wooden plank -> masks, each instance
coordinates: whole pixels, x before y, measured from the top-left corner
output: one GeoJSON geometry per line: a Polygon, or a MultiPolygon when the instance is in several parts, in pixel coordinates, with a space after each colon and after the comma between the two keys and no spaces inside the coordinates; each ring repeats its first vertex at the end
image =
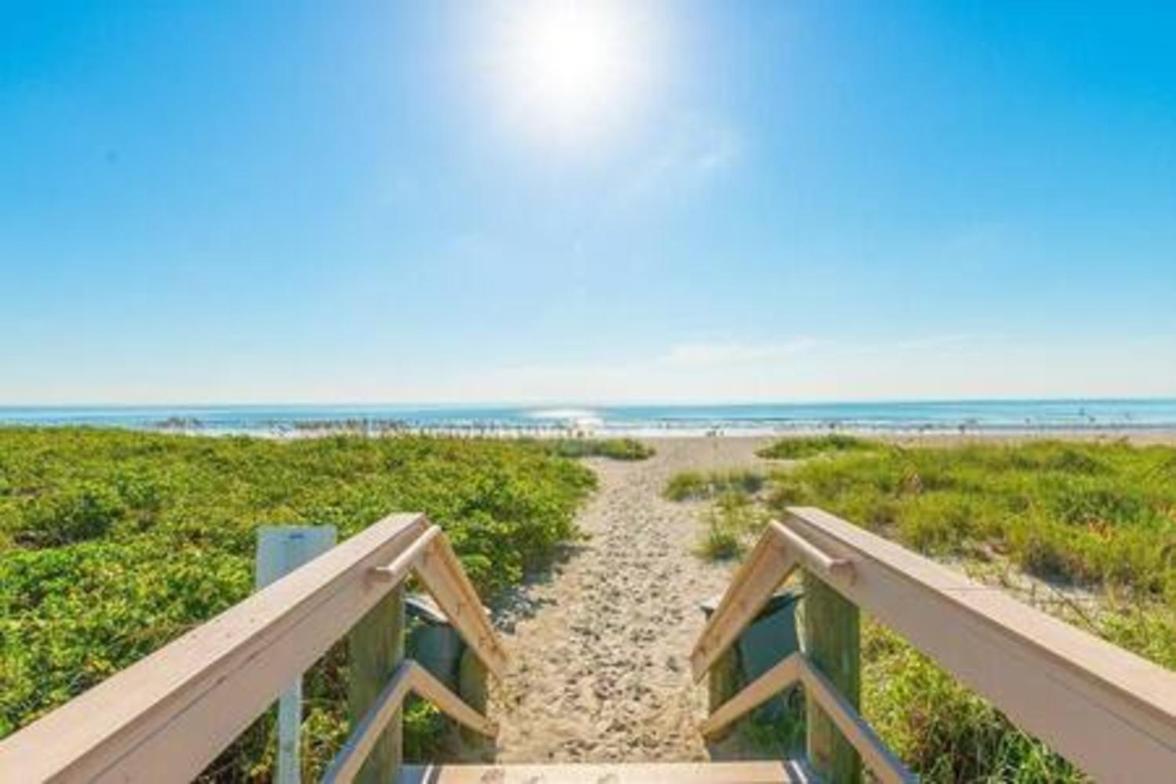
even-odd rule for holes
{"type": "MultiPolygon", "coordinates": [[[[726,703],[739,692],[742,680],[740,646],[734,644],[729,646],[714,662],[708,671],[707,677],[708,695],[708,713],[713,715],[726,703]]],[[[716,735],[716,740],[721,738],[716,735]]]]}
{"type": "MultiPolygon", "coordinates": [[[[363,716],[355,724],[346,742],[323,775],[323,784],[346,784],[354,780],[377,746],[387,727],[396,721],[405,697],[412,691],[430,701],[443,712],[475,731],[491,736],[497,733],[497,725],[475,711],[463,702],[422,666],[411,660],[402,660],[363,716]]],[[[377,781],[390,781],[394,776],[382,775],[377,781]]]]}
{"type": "Polygon", "coordinates": [[[767,529],[779,538],[781,545],[791,550],[811,570],[818,572],[828,579],[853,581],[853,564],[850,560],[831,557],[818,549],[809,542],[783,526],[779,522],[771,521],[767,529]]]}
{"type": "Polygon", "coordinates": [[[824,675],[802,655],[799,661],[799,671],[806,690],[806,701],[818,703],[837,726],[844,738],[854,747],[874,776],[885,784],[913,784],[918,780],[890,750],[865,721],[854,707],[824,675]]]}
{"type": "Polygon", "coordinates": [[[432,546],[435,539],[443,534],[439,526],[433,525],[428,528],[415,542],[388,564],[372,567],[372,578],[383,581],[393,586],[398,585],[418,566],[421,560],[432,546]]]}
{"type": "MultiPolygon", "coordinates": [[[[487,673],[485,666],[473,651],[467,647],[462,653],[458,668],[458,697],[479,714],[486,715],[488,702],[487,673]]],[[[458,733],[463,746],[469,751],[480,750],[484,744],[483,733],[479,733],[466,727],[460,727],[458,733]]],[[[468,759],[475,759],[478,757],[464,757],[468,759]]]]}
{"type": "MultiPolygon", "coordinates": [[[[837,691],[856,712],[860,706],[860,633],[858,608],[824,583],[822,578],[806,568],[803,577],[803,648],[807,660],[828,676],[837,691]]],[[[861,759],[854,746],[841,733],[836,723],[828,716],[819,700],[806,700],[806,755],[815,772],[830,784],[858,784],[862,779],[861,759]]]]}
{"type": "Polygon", "coordinates": [[[403,701],[411,687],[412,661],[402,661],[366,713],[352,728],[347,740],[324,773],[323,784],[340,784],[354,780],[370,754],[382,737],[387,726],[400,712],[403,701]]]}
{"type": "Polygon", "coordinates": [[[733,644],[764,606],[776,589],[798,564],[795,554],[781,548],[773,536],[763,536],[739,568],[716,610],[707,622],[690,656],[694,680],[699,681],[729,646],[733,644]]]}
{"type": "Polygon", "coordinates": [[[475,589],[462,568],[446,537],[442,536],[435,539],[416,562],[415,570],[418,578],[444,612],[455,629],[491,672],[499,679],[503,677],[507,659],[503,648],[488,618],[475,589]]]}
{"type": "MultiPolygon", "coordinates": [[[[386,684],[394,679],[404,658],[404,632],[405,626],[404,587],[398,579],[395,587],[354,626],[348,636],[348,706],[353,734],[362,725],[373,708],[378,712],[383,706],[380,700],[386,684]]],[[[402,723],[398,701],[380,727],[369,732],[369,746],[361,761],[357,779],[364,784],[381,784],[394,778],[402,760],[402,723]]]]}
{"type": "Polygon", "coordinates": [[[799,663],[802,655],[798,652],[790,655],[774,666],[727,701],[709,716],[700,727],[700,732],[705,736],[712,736],[733,722],[797,682],[801,676],[799,663]]]}
{"type": "Polygon", "coordinates": [[[1176,674],[1012,599],[999,590],[982,585],[816,508],[793,508],[783,524],[829,555],[854,561],[855,581],[831,583],[832,587],[903,636],[976,692],[989,699],[1022,729],[1037,736],[1096,779],[1111,781],[1158,781],[1168,779],[1176,768],[1176,674]]]}
{"type": "Polygon", "coordinates": [[[169,782],[190,780],[278,696],[296,674],[304,671],[392,588],[369,577],[370,568],[390,562],[428,528],[423,515],[393,515],[365,529],[328,552],[1,742],[0,767],[6,780],[25,782],[60,781],[169,782]]]}
{"type": "Polygon", "coordinates": [[[818,781],[802,761],[756,761],[751,762],[671,763],[469,765],[440,765],[406,766],[397,784],[559,784],[664,784],[669,781],[678,784],[814,784],[818,781]]]}
{"type": "Polygon", "coordinates": [[[711,736],[784,690],[799,682],[804,685],[807,701],[819,702],[846,738],[861,755],[876,777],[887,784],[912,784],[916,779],[863,720],[854,707],[837,690],[823,674],[810,663],[804,654],[798,652],[790,655],[747,686],[706,720],[699,730],[705,736],[711,736]]]}
{"type": "Polygon", "coordinates": [[[431,702],[442,712],[470,729],[487,736],[492,737],[497,734],[497,724],[473,709],[422,666],[414,662],[410,662],[411,670],[411,688],[415,693],[431,702]]]}

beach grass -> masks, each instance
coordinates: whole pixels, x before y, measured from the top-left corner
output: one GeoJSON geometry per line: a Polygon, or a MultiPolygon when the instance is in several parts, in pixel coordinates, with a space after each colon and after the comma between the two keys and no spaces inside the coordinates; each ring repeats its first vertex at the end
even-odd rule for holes
{"type": "MultiPolygon", "coordinates": [[[[444,529],[484,598],[518,582],[527,566],[548,556],[557,542],[575,536],[574,513],[596,482],[590,470],[533,444],[512,441],[403,437],[384,439],[342,436],[284,441],[238,437],[204,438],[112,430],[2,428],[0,436],[0,642],[0,736],[8,734],[249,595],[252,589],[255,530],[261,524],[332,524],[344,539],[393,511],[424,511],[444,529]]],[[[316,779],[346,732],[345,644],[339,644],[305,675],[307,776],[316,779]]],[[[268,714],[253,725],[215,764],[219,776],[235,780],[267,779],[273,763],[273,720],[268,714]]],[[[435,740],[439,720],[430,709],[420,706],[408,710],[405,737],[408,752],[423,754],[435,740]]]]}
{"type": "Polygon", "coordinates": [[[760,450],[757,454],[761,457],[769,459],[802,459],[824,454],[873,450],[879,445],[875,442],[846,434],[830,434],[821,436],[800,436],[784,438],[760,450]]]}
{"type": "Polygon", "coordinates": [[[648,444],[633,438],[594,439],[590,438],[555,438],[528,440],[540,448],[558,456],[570,458],[601,457],[626,461],[636,461],[648,459],[655,454],[655,450],[648,444]]]}
{"type": "Polygon", "coordinates": [[[675,501],[714,499],[733,492],[753,496],[763,488],[766,478],[762,472],[744,469],[705,472],[697,471],[680,472],[671,477],[662,493],[667,499],[675,501]]]}
{"type": "Polygon", "coordinates": [[[703,513],[704,533],[695,551],[697,555],[707,560],[725,560],[738,557],[745,552],[749,539],[757,535],[763,523],[764,513],[754,501],[753,496],[745,489],[738,487],[724,491],[703,513]]]}
{"type": "MultiPolygon", "coordinates": [[[[786,440],[760,453],[809,457],[768,477],[760,523],[794,505],[815,505],[1002,587],[1079,627],[1169,668],[1176,668],[1176,447],[1046,441],[908,447],[868,441],[830,451],[786,440]]],[[[1018,730],[998,709],[965,687],[895,634],[867,617],[863,626],[863,712],[885,741],[927,782],[1080,782],[1084,776],[1040,741],[1018,730]]],[[[704,515],[704,537],[717,525],[731,537],[744,528],[716,505],[704,515]]],[[[705,486],[697,477],[673,478],[670,485],[705,486]]]]}
{"type": "Polygon", "coordinates": [[[1049,580],[1130,590],[1146,597],[1176,602],[1176,449],[1165,446],[1136,447],[1123,442],[1102,444],[1037,441],[1018,445],[973,443],[952,448],[887,446],[804,463],[772,476],[769,505],[775,512],[794,504],[818,506],[927,554],[978,559],[1007,558],[1029,574],[1049,580]]]}

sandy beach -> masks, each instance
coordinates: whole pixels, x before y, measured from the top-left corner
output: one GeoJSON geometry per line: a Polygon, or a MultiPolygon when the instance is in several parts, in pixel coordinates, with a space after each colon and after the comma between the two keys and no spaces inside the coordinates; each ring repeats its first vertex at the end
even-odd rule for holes
{"type": "Polygon", "coordinates": [[[598,459],[590,461],[600,480],[600,489],[578,518],[586,540],[568,550],[561,561],[526,584],[495,617],[512,658],[508,678],[492,691],[490,712],[500,723],[497,758],[502,762],[706,760],[706,748],[696,729],[705,711],[705,688],[693,685],[687,657],[704,620],[698,602],[725,589],[732,566],[710,564],[691,554],[699,533],[697,504],[670,503],[659,495],[667,479],[678,471],[755,464],[755,451],[770,439],[744,438],[674,439],[651,440],[658,452],[651,460],[630,463],[598,459]]]}
{"type": "MultiPolygon", "coordinates": [[[[589,463],[600,479],[599,490],[578,516],[585,541],[567,547],[552,567],[534,576],[494,613],[512,659],[506,680],[492,688],[490,713],[501,723],[496,758],[504,762],[587,761],[679,761],[707,759],[709,751],[696,729],[705,714],[706,686],[692,683],[687,658],[704,620],[698,603],[725,590],[734,564],[705,562],[692,552],[699,536],[701,503],[673,503],[660,497],[666,480],[678,471],[765,465],[754,452],[774,439],[739,437],[646,439],[658,449],[654,458],[633,463],[594,458],[589,463]]],[[[952,446],[976,437],[903,435],[889,440],[909,444],[952,446]]],[[[1137,443],[1176,443],[1176,433],[1115,434],[1137,443]]],[[[1100,437],[1086,432],[1066,435],[1083,440],[1100,437]]],[[[1005,436],[1008,441],[1024,441],[1024,436],[1005,436]]],[[[980,436],[987,443],[997,436],[980,436]]]]}

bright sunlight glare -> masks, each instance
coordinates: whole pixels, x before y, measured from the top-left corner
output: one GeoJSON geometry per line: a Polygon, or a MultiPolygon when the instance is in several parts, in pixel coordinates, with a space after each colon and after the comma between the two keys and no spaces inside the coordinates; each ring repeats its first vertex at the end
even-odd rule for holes
{"type": "Polygon", "coordinates": [[[649,71],[651,41],[647,31],[648,20],[633,11],[632,6],[607,0],[584,1],[566,0],[547,0],[512,4],[499,21],[493,54],[496,76],[496,100],[512,122],[523,126],[529,131],[559,141],[596,134],[622,120],[632,109],[649,71]]]}

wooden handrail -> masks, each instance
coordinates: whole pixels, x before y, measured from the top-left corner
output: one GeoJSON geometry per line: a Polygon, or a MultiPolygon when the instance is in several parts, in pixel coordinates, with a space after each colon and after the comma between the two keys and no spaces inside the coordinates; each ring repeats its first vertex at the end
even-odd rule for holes
{"type": "Polygon", "coordinates": [[[796,554],[778,545],[774,531],[770,528],[741,565],[715,611],[708,620],[690,655],[694,680],[701,680],[715,662],[738,638],[764,606],[777,588],[799,564],[796,554]]]}
{"type": "MultiPolygon", "coordinates": [[[[790,550],[811,567],[813,552],[852,564],[853,579],[824,580],[831,588],[896,631],[973,690],[990,700],[1022,729],[1037,736],[1090,775],[1099,780],[1159,781],[1176,771],[1176,674],[1167,670],[925,558],[816,508],[791,508],[782,527],[807,546],[790,550]]],[[[768,599],[764,586],[778,581],[788,571],[780,558],[765,568],[762,554],[739,571],[725,598],[699,639],[705,654],[694,661],[696,676],[707,668],[734,638],[723,630],[749,622],[768,599]]],[[[779,531],[772,525],[753,553],[762,553],[765,542],[780,540],[779,531]]],[[[819,567],[812,572],[825,579],[819,567]]]]}
{"type": "Polygon", "coordinates": [[[801,677],[800,664],[802,654],[796,652],[786,657],[726,701],[706,719],[700,727],[700,733],[706,737],[712,736],[779,693],[799,681],[801,677]]]}
{"type": "Polygon", "coordinates": [[[802,655],[800,663],[801,679],[805,686],[807,698],[816,701],[837,726],[841,733],[856,750],[875,776],[886,784],[912,784],[918,780],[890,750],[881,739],[846,699],[808,659],[802,655]]]}
{"type": "MultiPolygon", "coordinates": [[[[421,514],[390,515],[6,739],[0,742],[0,771],[5,782],[166,782],[191,780],[287,687],[414,570],[488,669],[498,676],[504,667],[505,655],[477,595],[443,534],[421,514]]],[[[422,696],[446,703],[460,721],[489,726],[454,705],[424,677],[410,668],[410,685],[420,688],[422,696]]]]}
{"type": "Polygon", "coordinates": [[[769,523],[769,529],[780,541],[783,546],[790,548],[806,565],[828,577],[836,579],[852,581],[854,577],[853,564],[849,559],[832,557],[779,523],[774,521],[769,523]]]}
{"type": "Polygon", "coordinates": [[[447,616],[450,622],[490,672],[502,679],[507,661],[505,652],[472,584],[462,568],[459,560],[446,537],[442,536],[433,540],[430,547],[424,551],[415,564],[415,574],[447,616]]]}
{"type": "Polygon", "coordinates": [[[917,779],[888,748],[857,712],[810,662],[803,653],[797,652],[788,656],[747,686],[725,703],[706,720],[700,729],[704,736],[713,735],[785,689],[797,683],[803,684],[807,698],[814,700],[825,710],[878,779],[886,784],[913,784],[917,779]]]}
{"type": "Polygon", "coordinates": [[[415,661],[407,660],[400,664],[372,707],[358,724],[323,776],[323,784],[347,784],[355,778],[375,744],[409,692],[414,692],[427,699],[443,712],[475,731],[490,736],[497,733],[496,725],[469,706],[415,661]]]}
{"type": "Polygon", "coordinates": [[[1161,781],[1176,769],[1176,674],[1011,598],[998,589],[981,584],[821,510],[812,508],[791,508],[783,524],[825,552],[855,562],[855,582],[831,582],[829,586],[896,631],[979,694],[989,699],[1021,728],[1037,736],[1097,780],[1161,781]]]}

